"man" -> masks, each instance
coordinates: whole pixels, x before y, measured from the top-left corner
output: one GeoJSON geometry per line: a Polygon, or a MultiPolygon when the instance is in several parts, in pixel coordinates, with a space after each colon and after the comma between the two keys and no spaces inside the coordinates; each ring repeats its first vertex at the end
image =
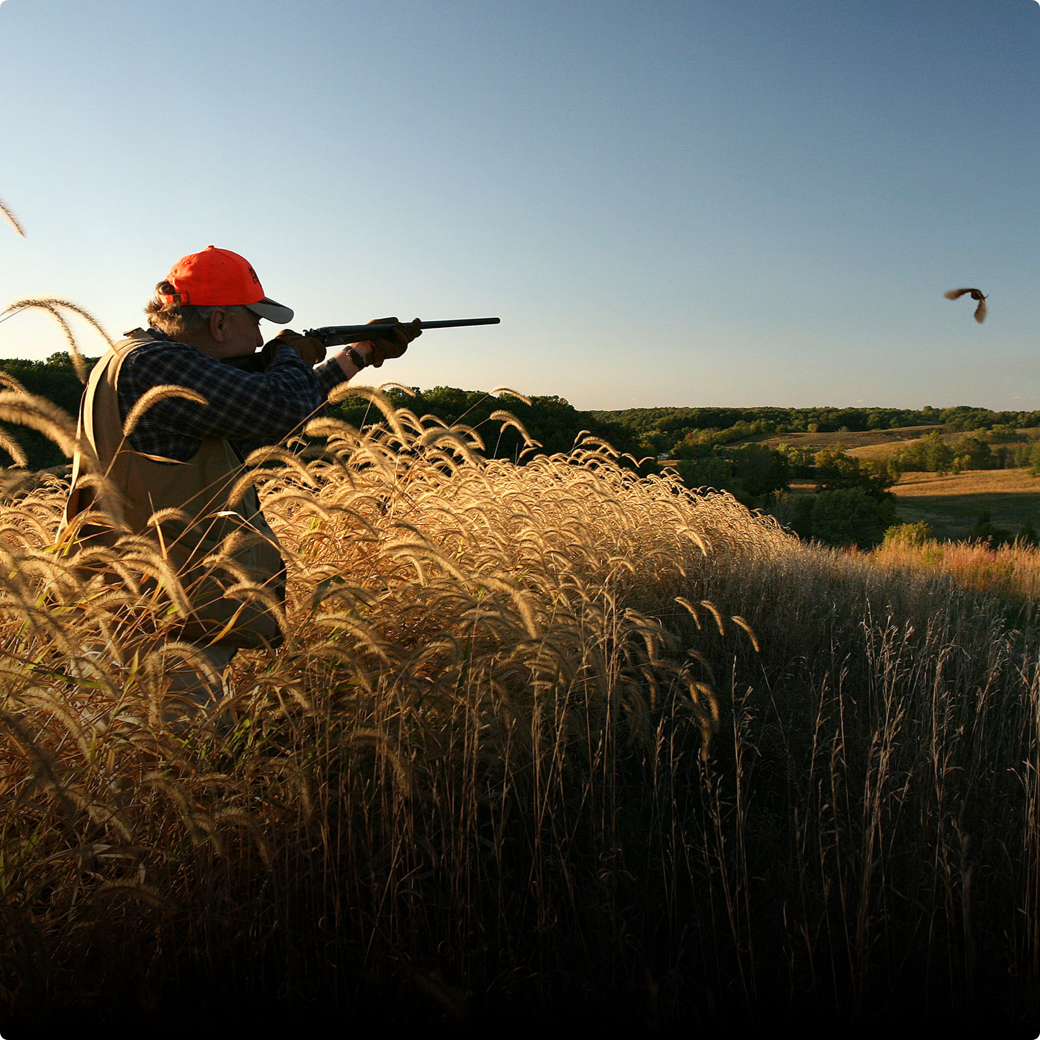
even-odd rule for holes
{"type": "MultiPolygon", "coordinates": [[[[195,643],[201,656],[219,673],[239,648],[275,646],[282,640],[275,613],[284,595],[284,568],[276,538],[260,512],[256,491],[251,486],[236,498],[231,492],[243,473],[243,456],[258,446],[278,443],[323,409],[330,391],[365,368],[402,355],[420,329],[401,324],[394,338],[350,344],[325,361],[321,342],[286,330],[264,349],[266,366],[250,372],[227,362],[253,354],[263,343],[260,319],[287,324],[294,312],[267,297],[252,266],[238,254],[211,246],[178,260],[146,308],[150,327],[132,331],[95,365],[83,395],[80,414],[80,452],[76,455],[65,521],[78,542],[113,547],[128,535],[144,536],[179,579],[190,607],[176,637],[195,643]]],[[[216,692],[212,684],[181,672],[173,684],[203,701],[216,692]]]]}

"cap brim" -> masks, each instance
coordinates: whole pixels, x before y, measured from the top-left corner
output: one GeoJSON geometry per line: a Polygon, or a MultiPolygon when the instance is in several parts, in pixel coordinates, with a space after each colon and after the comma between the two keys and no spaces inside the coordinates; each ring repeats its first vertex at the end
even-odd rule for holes
{"type": "Polygon", "coordinates": [[[293,310],[266,297],[256,303],[245,305],[248,309],[263,318],[278,324],[285,324],[291,321],[294,315],[293,310]]]}

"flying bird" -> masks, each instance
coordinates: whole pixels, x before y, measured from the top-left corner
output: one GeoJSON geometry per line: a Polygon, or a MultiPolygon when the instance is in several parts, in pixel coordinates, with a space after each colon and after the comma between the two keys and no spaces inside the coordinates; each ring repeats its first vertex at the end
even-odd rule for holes
{"type": "Polygon", "coordinates": [[[985,301],[987,297],[979,289],[973,288],[962,288],[949,291],[944,294],[946,298],[953,300],[957,299],[963,295],[970,293],[972,299],[979,302],[974,314],[975,320],[981,324],[985,319],[987,310],[985,301]]]}

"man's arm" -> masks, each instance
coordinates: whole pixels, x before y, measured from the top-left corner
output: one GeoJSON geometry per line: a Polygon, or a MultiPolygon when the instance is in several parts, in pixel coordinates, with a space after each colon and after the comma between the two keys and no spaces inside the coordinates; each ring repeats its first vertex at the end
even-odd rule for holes
{"type": "Polygon", "coordinates": [[[327,361],[312,371],[289,347],[280,348],[266,371],[258,373],[242,372],[187,345],[168,340],[159,340],[130,352],[121,369],[118,388],[122,420],[144,392],[158,385],[177,385],[196,391],[206,399],[205,406],[178,396],[161,399],[144,413],[130,437],[131,447],[138,452],[185,461],[193,455],[200,439],[223,438],[255,445],[277,443],[323,409],[329,391],[349,376],[339,364],[327,361]]]}
{"type": "MultiPolygon", "coordinates": [[[[338,365],[343,378],[349,379],[368,366],[380,367],[386,359],[402,357],[411,342],[422,333],[421,323],[418,318],[407,324],[399,323],[396,318],[385,318],[365,325],[316,330],[302,334],[287,329],[266,344],[259,353],[229,358],[227,362],[246,372],[260,372],[265,370],[280,346],[288,345],[309,365],[314,366],[325,357],[327,346],[346,345],[333,356],[327,364],[334,362],[338,365]],[[352,333],[349,339],[342,336],[332,336],[330,342],[326,342],[320,334],[330,332],[342,332],[346,329],[352,333]],[[365,330],[371,327],[378,334],[369,339],[364,336],[365,330]]],[[[493,319],[469,319],[470,323],[478,322],[487,323],[493,319]]],[[[461,322],[432,322],[435,325],[455,325],[461,322]]]]}

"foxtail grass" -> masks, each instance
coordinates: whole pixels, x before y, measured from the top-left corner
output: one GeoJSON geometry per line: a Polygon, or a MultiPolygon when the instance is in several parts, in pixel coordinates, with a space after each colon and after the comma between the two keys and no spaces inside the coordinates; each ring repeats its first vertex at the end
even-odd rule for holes
{"type": "Polygon", "coordinates": [[[25,233],[21,224],[9,207],[0,200],[0,213],[19,237],[25,237],[25,233]]]}
{"type": "MultiPolygon", "coordinates": [[[[619,1026],[876,1025],[924,1017],[1029,1029],[1036,1020],[1040,691],[1035,629],[985,593],[868,559],[810,548],[721,492],[692,493],[666,477],[640,478],[608,445],[585,436],[570,452],[515,464],[482,456],[487,432],[393,409],[378,392],[362,389],[383,421],[362,431],[327,417],[310,423],[305,442],[254,453],[249,463],[290,568],[281,648],[237,655],[219,705],[177,700],[170,672],[208,664],[178,635],[191,595],[152,540],[130,535],[113,548],[54,541],[66,490],[58,479],[6,498],[0,517],[0,793],[6,808],[0,833],[1,1014],[17,1024],[90,1019],[100,1024],[307,1021],[491,1024],[608,1017],[619,1026]]],[[[10,414],[46,422],[39,406],[9,404],[10,414]]]]}

